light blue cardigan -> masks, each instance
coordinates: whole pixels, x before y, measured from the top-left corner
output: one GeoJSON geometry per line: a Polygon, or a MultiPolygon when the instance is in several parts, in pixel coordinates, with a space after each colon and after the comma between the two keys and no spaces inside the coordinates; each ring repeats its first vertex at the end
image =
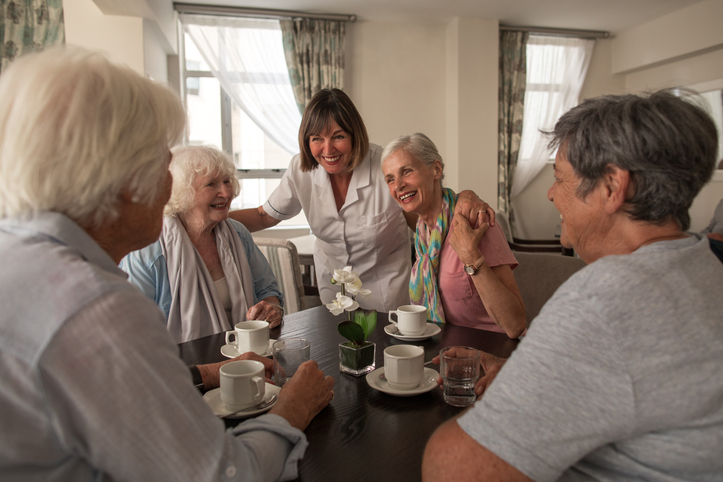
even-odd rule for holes
{"type": "MultiPolygon", "coordinates": [[[[167,320],[172,300],[166,262],[161,249],[160,240],[156,242],[137,251],[132,252],[123,258],[119,266],[129,275],[129,281],[140,289],[145,295],[156,303],[163,312],[167,320]]],[[[240,238],[245,248],[253,280],[254,294],[254,304],[270,296],[278,297],[283,307],[283,295],[280,291],[276,279],[266,258],[255,244],[249,231],[239,222],[229,219],[240,238]]]]}

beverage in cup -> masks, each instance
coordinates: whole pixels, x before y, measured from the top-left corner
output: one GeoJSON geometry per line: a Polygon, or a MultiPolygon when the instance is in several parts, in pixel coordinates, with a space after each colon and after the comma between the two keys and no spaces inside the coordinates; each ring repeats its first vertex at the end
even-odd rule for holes
{"type": "Polygon", "coordinates": [[[241,360],[227,363],[220,367],[220,396],[222,401],[226,406],[228,410],[237,411],[254,406],[261,402],[265,394],[265,368],[262,363],[254,360],[241,360]]]}
{"type": "Polygon", "coordinates": [[[235,345],[239,353],[253,352],[262,356],[267,354],[269,342],[269,322],[258,320],[240,322],[236,324],[234,331],[227,331],[225,337],[226,344],[231,344],[235,345]]]}
{"type": "Polygon", "coordinates": [[[427,307],[420,305],[402,305],[396,310],[389,311],[389,320],[396,325],[401,335],[408,336],[419,336],[425,333],[427,326],[427,307]]]}
{"type": "Polygon", "coordinates": [[[424,370],[424,351],[423,347],[410,345],[397,345],[388,347],[384,351],[384,375],[390,387],[397,390],[412,390],[418,387],[422,379],[424,370]]]}

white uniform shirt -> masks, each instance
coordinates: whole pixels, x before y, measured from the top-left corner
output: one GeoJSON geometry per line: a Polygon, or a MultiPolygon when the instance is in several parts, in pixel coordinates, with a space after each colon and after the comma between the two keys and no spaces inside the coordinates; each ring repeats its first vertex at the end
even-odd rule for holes
{"type": "Polygon", "coordinates": [[[328,173],[320,166],[310,172],[301,172],[299,154],[293,158],[279,186],[271,195],[263,207],[267,214],[278,220],[289,219],[303,210],[317,239],[314,250],[314,259],[321,299],[325,303],[332,301],[340,290],[339,286],[329,283],[334,270],[350,266],[359,274],[364,287],[373,291],[369,296],[356,298],[362,308],[388,312],[409,303],[409,278],[411,267],[411,248],[407,225],[401,209],[389,193],[381,169],[381,147],[370,144],[370,149],[361,164],[354,170],[344,205],[338,213],[328,173]]]}

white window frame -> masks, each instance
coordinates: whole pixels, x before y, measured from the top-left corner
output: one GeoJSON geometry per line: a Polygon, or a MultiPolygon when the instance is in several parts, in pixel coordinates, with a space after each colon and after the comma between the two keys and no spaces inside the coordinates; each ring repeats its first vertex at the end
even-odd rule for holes
{"type": "MultiPolygon", "coordinates": [[[[184,29],[179,21],[179,58],[181,75],[180,84],[181,99],[183,100],[184,109],[188,110],[187,95],[187,78],[214,78],[213,73],[209,70],[188,70],[185,56],[186,48],[186,41],[184,29]]],[[[221,130],[222,144],[221,149],[228,153],[233,153],[232,116],[232,99],[225,91],[221,85],[220,87],[221,130]]],[[[286,168],[275,168],[273,169],[237,169],[236,176],[239,179],[281,179],[286,171],[286,168]]],[[[189,141],[186,133],[185,142],[189,141]]]]}

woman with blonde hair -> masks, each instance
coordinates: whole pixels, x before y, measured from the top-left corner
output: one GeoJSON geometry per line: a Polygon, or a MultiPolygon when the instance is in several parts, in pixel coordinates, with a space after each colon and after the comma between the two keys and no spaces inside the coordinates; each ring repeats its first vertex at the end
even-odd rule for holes
{"type": "Polygon", "coordinates": [[[227,219],[231,202],[239,193],[240,187],[235,175],[235,167],[228,155],[212,147],[188,146],[173,151],[173,161],[170,168],[174,181],[171,196],[164,210],[163,228],[159,239],[154,243],[127,256],[121,266],[129,275],[129,280],[157,304],[167,317],[167,328],[177,343],[224,331],[232,330],[236,323],[249,319],[267,320],[273,328],[281,323],[283,311],[277,282],[266,259],[255,244],[249,232],[240,223],[227,219]]]}

